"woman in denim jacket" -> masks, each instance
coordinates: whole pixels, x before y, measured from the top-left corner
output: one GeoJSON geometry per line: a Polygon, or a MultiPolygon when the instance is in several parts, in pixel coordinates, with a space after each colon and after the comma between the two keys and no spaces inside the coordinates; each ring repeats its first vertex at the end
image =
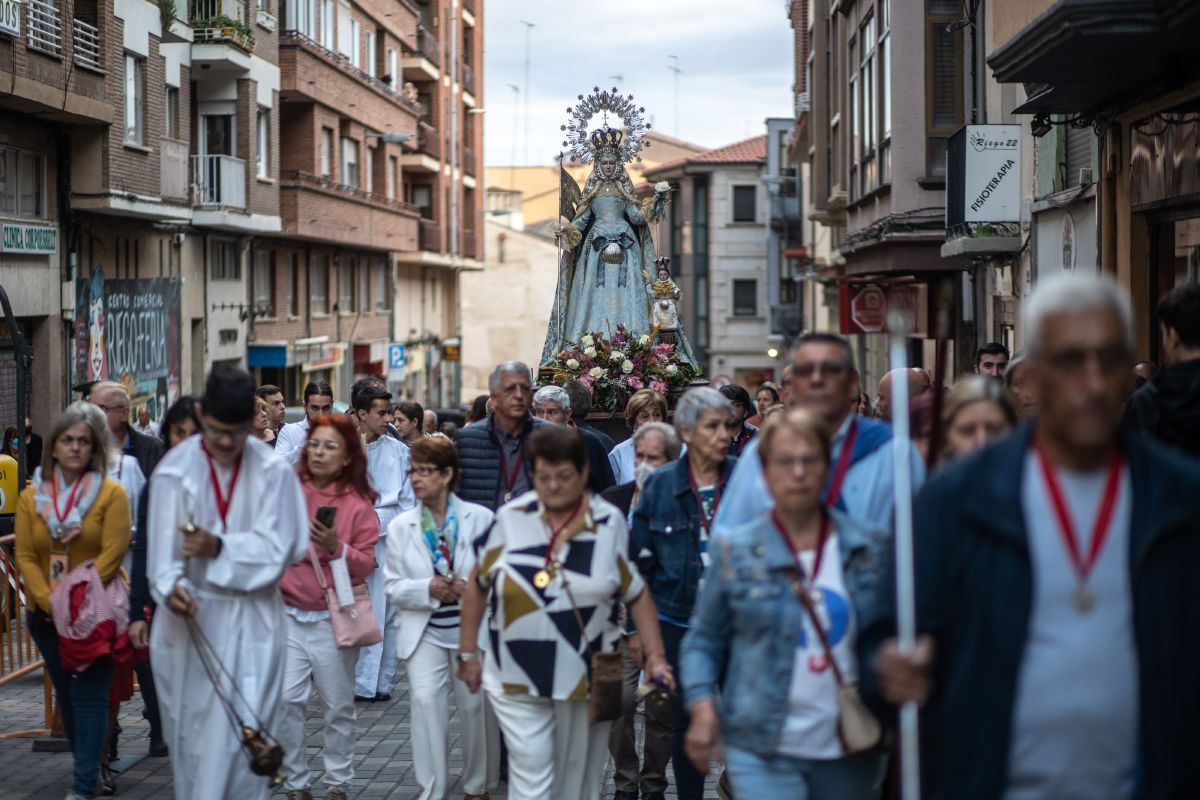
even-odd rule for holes
{"type": "Polygon", "coordinates": [[[710,564],[681,653],[681,676],[691,721],[687,736],[687,753],[697,768],[704,771],[723,738],[728,773],[737,797],[837,798],[844,800],[874,797],[882,777],[886,757],[878,747],[848,754],[839,735],[838,673],[845,684],[857,684],[858,668],[854,654],[857,627],[881,591],[886,556],[887,534],[869,531],[839,512],[825,509],[819,499],[829,468],[829,432],[818,418],[799,409],[772,419],[758,436],[766,484],[776,503],[775,511],[715,539],[710,564]],[[828,647],[814,627],[818,622],[828,647]]]}

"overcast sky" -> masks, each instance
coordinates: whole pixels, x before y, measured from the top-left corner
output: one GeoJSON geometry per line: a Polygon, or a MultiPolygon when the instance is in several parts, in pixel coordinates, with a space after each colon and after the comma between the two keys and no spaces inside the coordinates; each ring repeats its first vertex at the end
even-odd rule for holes
{"type": "Polygon", "coordinates": [[[567,107],[596,86],[610,90],[615,85],[645,107],[654,129],[709,147],[717,147],[765,132],[764,119],[774,116],[791,117],[793,71],[790,29],[783,0],[613,0],[553,2],[546,0],[485,0],[485,159],[490,166],[521,164],[550,164],[560,150],[567,107]],[[520,20],[536,23],[531,35],[527,142],[524,133],[526,26],[520,20]],[[675,114],[674,79],[668,55],[677,55],[680,69],[678,121],[675,114]]]}

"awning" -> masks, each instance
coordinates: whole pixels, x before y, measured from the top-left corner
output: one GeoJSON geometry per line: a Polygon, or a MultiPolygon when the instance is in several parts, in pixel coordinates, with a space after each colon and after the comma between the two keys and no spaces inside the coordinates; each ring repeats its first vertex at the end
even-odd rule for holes
{"type": "Polygon", "coordinates": [[[263,367],[270,368],[282,368],[287,366],[287,345],[277,344],[265,345],[249,344],[247,354],[247,363],[249,368],[263,367]]]}

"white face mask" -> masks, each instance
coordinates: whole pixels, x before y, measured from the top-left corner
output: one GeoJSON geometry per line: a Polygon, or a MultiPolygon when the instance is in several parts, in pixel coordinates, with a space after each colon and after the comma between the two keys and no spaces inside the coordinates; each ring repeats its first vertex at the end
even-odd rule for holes
{"type": "Polygon", "coordinates": [[[645,482],[651,473],[655,471],[656,467],[647,462],[643,461],[636,466],[635,471],[635,482],[639,492],[643,487],[645,482]]]}

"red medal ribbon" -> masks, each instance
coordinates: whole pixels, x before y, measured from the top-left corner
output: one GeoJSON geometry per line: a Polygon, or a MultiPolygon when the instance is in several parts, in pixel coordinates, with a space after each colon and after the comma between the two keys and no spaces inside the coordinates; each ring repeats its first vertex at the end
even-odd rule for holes
{"type": "Polygon", "coordinates": [[[508,469],[505,449],[498,435],[492,430],[492,436],[500,451],[501,467],[501,476],[506,482],[506,494],[511,495],[525,461],[525,455],[523,446],[511,474],[508,469]]]}
{"type": "Polygon", "coordinates": [[[777,510],[772,510],[771,518],[776,528],[792,555],[802,579],[810,586],[815,586],[820,572],[825,548],[831,532],[831,518],[823,509],[821,526],[818,538],[811,577],[809,577],[803,565],[800,550],[795,547],[784,526],[779,518],[777,510]]]}
{"type": "Polygon", "coordinates": [[[848,431],[836,464],[826,497],[826,506],[832,508],[836,507],[851,460],[857,435],[857,419],[852,417],[848,431]]]}
{"type": "Polygon", "coordinates": [[[50,483],[52,504],[56,519],[61,524],[69,514],[75,503],[78,492],[87,473],[83,473],[75,482],[68,496],[66,509],[60,514],[58,504],[57,474],[54,475],[50,483]]]}
{"type": "Polygon", "coordinates": [[[1035,445],[1035,449],[1068,553],[1081,583],[1085,583],[1108,536],[1111,520],[1115,509],[1123,464],[1123,457],[1119,451],[1113,454],[1103,492],[1102,500],[1095,522],[1089,550],[1086,559],[1081,552],[1074,526],[1054,468],[1041,447],[1035,445]]]}
{"type": "Polygon", "coordinates": [[[223,494],[214,463],[206,446],[202,441],[201,446],[206,456],[209,468],[210,480],[215,496],[218,512],[222,523],[223,531],[227,526],[226,521],[229,509],[231,505],[243,461],[244,453],[240,455],[234,466],[228,494],[223,494]]]}
{"type": "Polygon", "coordinates": [[[687,469],[689,484],[699,510],[701,523],[706,534],[711,534],[711,523],[717,514],[721,497],[721,493],[718,474],[718,481],[714,483],[713,511],[710,517],[707,513],[700,492],[693,475],[690,460],[687,464],[687,469]]]}
{"type": "Polygon", "coordinates": [[[576,518],[583,506],[587,498],[586,491],[581,497],[579,503],[571,514],[557,529],[549,525],[547,520],[547,526],[550,527],[551,535],[545,556],[543,569],[548,568],[551,562],[557,539],[576,518]]]}

